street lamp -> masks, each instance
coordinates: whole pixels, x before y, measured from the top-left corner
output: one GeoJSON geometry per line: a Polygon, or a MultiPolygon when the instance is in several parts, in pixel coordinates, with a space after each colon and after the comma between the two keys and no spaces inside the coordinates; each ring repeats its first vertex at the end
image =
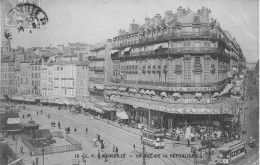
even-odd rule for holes
{"type": "Polygon", "coordinates": [[[45,151],[44,146],[41,151],[42,151],[43,159],[43,165],[44,165],[44,153],[45,151]]]}
{"type": "Polygon", "coordinates": [[[145,146],[143,144],[143,160],[142,165],[146,165],[145,158],[145,146]]]}

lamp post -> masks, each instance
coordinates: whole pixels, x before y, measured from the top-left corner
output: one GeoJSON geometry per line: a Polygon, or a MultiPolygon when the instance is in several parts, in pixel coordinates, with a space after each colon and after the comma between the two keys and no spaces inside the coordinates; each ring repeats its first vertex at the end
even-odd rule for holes
{"type": "Polygon", "coordinates": [[[44,146],[41,151],[42,151],[43,159],[43,165],[44,165],[44,153],[45,151],[44,146]]]}
{"type": "Polygon", "coordinates": [[[143,144],[143,160],[142,165],[146,165],[145,158],[145,146],[143,144]]]}

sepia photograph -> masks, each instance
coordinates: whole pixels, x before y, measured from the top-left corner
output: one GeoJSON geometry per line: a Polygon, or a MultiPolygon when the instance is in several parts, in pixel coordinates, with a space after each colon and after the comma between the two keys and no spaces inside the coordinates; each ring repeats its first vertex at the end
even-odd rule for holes
{"type": "Polygon", "coordinates": [[[0,85],[0,165],[259,165],[259,0],[0,0],[0,44],[1,50],[0,85]]]}

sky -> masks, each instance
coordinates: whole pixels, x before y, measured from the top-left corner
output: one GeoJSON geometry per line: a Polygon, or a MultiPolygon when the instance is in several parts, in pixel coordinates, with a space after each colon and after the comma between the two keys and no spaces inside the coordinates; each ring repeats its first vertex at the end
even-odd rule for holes
{"type": "Polygon", "coordinates": [[[22,46],[26,48],[36,46],[52,46],[56,47],[58,44],[62,44],[66,45],[70,42],[82,42],[92,44],[98,43],[114,37],[118,35],[118,30],[123,29],[128,30],[129,24],[133,22],[133,18],[137,24],[144,24],[144,19],[146,16],[150,17],[154,17],[155,14],[165,15],[165,11],[169,10],[176,12],[179,6],[190,9],[195,12],[203,6],[208,7],[211,11],[211,16],[217,20],[222,28],[229,31],[233,37],[235,37],[237,41],[240,45],[247,61],[254,61],[258,59],[259,51],[259,0],[41,0],[41,7],[47,14],[49,18],[49,23],[47,24],[46,29],[34,30],[30,34],[28,29],[27,31],[18,33],[16,28],[11,28],[13,41],[11,43],[12,48],[16,48],[18,46],[22,46]]]}

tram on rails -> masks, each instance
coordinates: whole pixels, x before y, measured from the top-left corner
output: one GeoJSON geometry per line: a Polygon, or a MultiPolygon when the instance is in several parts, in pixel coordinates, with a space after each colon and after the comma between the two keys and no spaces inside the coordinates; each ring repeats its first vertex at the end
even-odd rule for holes
{"type": "Polygon", "coordinates": [[[165,134],[164,136],[164,132],[150,129],[143,129],[143,133],[141,137],[141,139],[142,143],[148,146],[152,147],[156,149],[164,149],[164,141],[163,141],[165,134]]]}
{"type": "Polygon", "coordinates": [[[245,143],[241,141],[237,140],[230,143],[228,143],[224,145],[218,149],[219,153],[218,158],[217,165],[225,165],[234,163],[239,160],[246,157],[246,152],[245,143]]]}

